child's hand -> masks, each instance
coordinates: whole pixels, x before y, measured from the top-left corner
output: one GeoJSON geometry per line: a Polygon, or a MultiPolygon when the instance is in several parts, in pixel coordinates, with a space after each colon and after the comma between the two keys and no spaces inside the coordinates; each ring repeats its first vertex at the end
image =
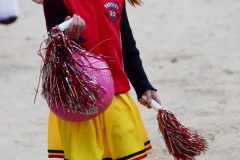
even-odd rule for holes
{"type": "Polygon", "coordinates": [[[144,99],[139,99],[139,102],[143,105],[150,109],[151,108],[153,108],[148,104],[151,103],[152,98],[153,99],[158,103],[161,105],[161,102],[156,93],[154,90],[148,90],[146,91],[145,91],[143,95],[145,95],[147,99],[147,101],[143,100],[144,99]]]}
{"type": "MultiPolygon", "coordinates": [[[[85,22],[79,15],[75,15],[74,13],[73,17],[73,21],[70,24],[68,28],[65,30],[65,34],[71,39],[74,40],[78,40],[81,32],[83,32],[83,31],[85,28],[86,27],[85,22]]],[[[68,15],[65,19],[65,21],[71,19],[70,15],[69,17],[68,15]]]]}

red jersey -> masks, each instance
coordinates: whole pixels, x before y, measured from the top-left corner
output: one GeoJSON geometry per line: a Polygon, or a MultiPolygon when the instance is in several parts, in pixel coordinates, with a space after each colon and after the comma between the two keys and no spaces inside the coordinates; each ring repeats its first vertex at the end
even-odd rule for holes
{"type": "Polygon", "coordinates": [[[109,0],[90,0],[92,1],[86,0],[63,0],[66,7],[71,17],[74,13],[78,15],[85,20],[86,26],[85,30],[81,33],[81,37],[86,37],[87,41],[81,44],[82,47],[89,51],[89,50],[93,49],[92,52],[98,54],[110,56],[115,58],[112,60],[106,60],[106,61],[110,68],[113,76],[115,89],[115,93],[127,92],[130,88],[129,82],[126,74],[123,68],[123,61],[121,45],[120,30],[120,26],[121,12],[124,4],[124,0],[114,0],[109,2],[109,0]],[[102,43],[100,42],[105,41],[102,43]]]}

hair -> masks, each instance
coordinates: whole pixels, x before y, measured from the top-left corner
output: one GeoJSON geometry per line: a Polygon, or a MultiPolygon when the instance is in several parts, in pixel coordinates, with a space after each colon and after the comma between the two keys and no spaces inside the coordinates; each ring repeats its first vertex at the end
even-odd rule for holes
{"type": "Polygon", "coordinates": [[[128,0],[128,1],[132,6],[136,6],[136,5],[140,6],[144,3],[140,0],[128,0]]]}

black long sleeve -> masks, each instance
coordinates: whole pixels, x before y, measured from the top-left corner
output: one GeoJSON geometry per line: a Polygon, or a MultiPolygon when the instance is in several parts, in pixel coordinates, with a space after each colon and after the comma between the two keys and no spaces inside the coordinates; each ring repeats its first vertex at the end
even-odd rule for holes
{"type": "Polygon", "coordinates": [[[65,18],[68,16],[68,12],[66,6],[65,6],[63,1],[61,0],[45,0],[44,3],[44,10],[45,18],[48,32],[52,27],[54,27],[59,24],[63,22],[64,22],[65,18]]]}
{"type": "Polygon", "coordinates": [[[139,51],[136,47],[136,43],[133,37],[131,29],[129,23],[126,11],[126,8],[125,3],[122,12],[120,26],[122,44],[122,48],[124,64],[124,69],[130,81],[136,92],[138,99],[140,99],[143,94],[146,90],[155,90],[150,83],[147,77],[143,67],[142,62],[139,55],[139,51]]]}
{"type": "MultiPolygon", "coordinates": [[[[48,32],[52,27],[54,27],[59,24],[63,22],[64,22],[65,18],[69,15],[68,12],[68,11],[63,1],[64,0],[48,0],[44,1],[44,10],[45,18],[48,32]]],[[[81,42],[85,42],[87,40],[79,35],[79,39],[76,41],[77,43],[81,42]]]]}

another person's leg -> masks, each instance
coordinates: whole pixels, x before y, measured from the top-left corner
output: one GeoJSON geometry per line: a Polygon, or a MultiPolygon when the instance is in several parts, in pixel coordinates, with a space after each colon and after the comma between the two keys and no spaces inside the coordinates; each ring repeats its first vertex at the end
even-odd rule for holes
{"type": "Polygon", "coordinates": [[[18,17],[19,13],[18,2],[18,0],[0,0],[0,8],[1,6],[0,13],[0,24],[4,24],[5,25],[10,24],[16,21],[18,17]]]}

